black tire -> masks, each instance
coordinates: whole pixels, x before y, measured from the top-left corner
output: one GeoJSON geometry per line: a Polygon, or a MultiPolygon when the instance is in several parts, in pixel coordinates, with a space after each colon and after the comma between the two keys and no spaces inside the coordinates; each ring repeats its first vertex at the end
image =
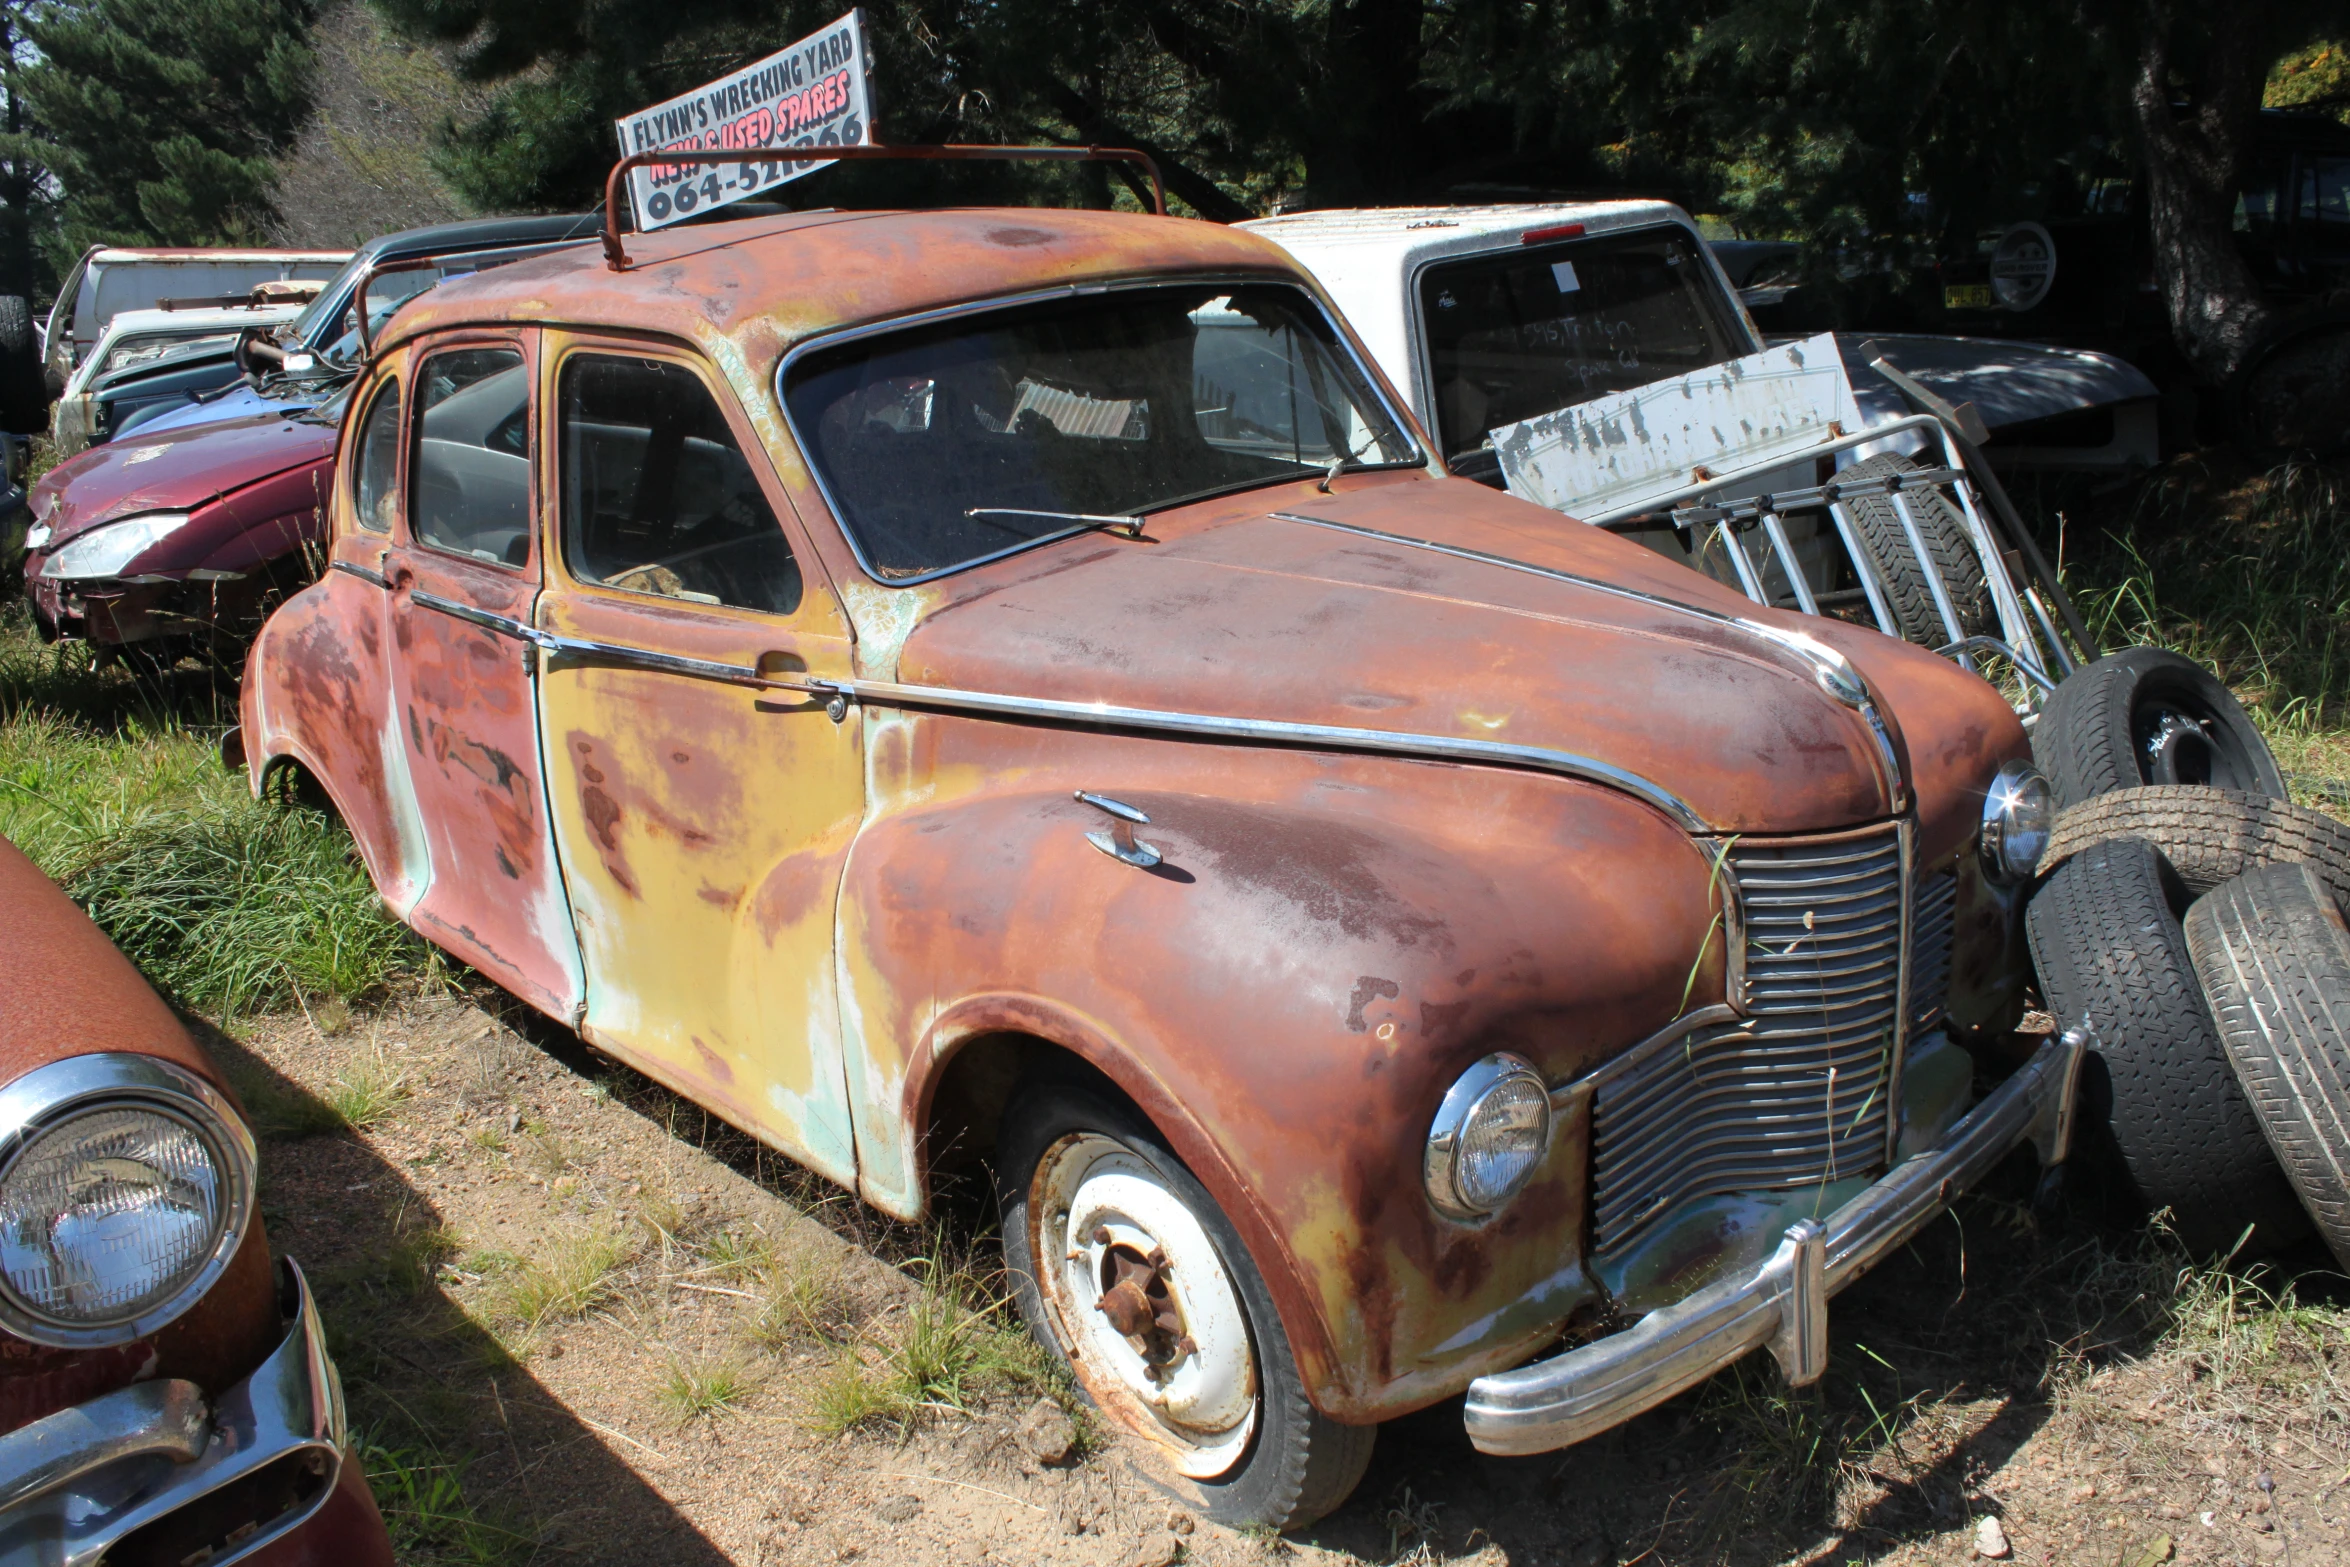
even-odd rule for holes
{"type": "Polygon", "coordinates": [[[33,337],[30,312],[24,297],[0,295],[0,428],[16,434],[38,434],[46,428],[50,398],[33,337]]]}
{"type": "Polygon", "coordinates": [[[2350,828],[2322,813],[2287,801],[2241,791],[2180,786],[2121,789],[2060,811],[2039,866],[2042,874],[2096,843],[2134,837],[2154,845],[2191,895],[2198,897],[2258,866],[2294,863],[2310,865],[2338,899],[2350,904],[2350,828]]]}
{"type": "MultiPolygon", "coordinates": [[[[1033,1336],[1071,1368],[1088,1401],[1114,1429],[1128,1430],[1121,1403],[1098,1395],[1039,1284],[1037,1259],[1040,1224],[1031,1199],[1049,1155],[1080,1136],[1104,1137],[1138,1158],[1200,1224],[1240,1299],[1258,1376],[1255,1431],[1235,1465],[1214,1480],[1174,1479],[1172,1487],[1217,1522],[1231,1527],[1293,1529],[1309,1524],[1342,1504],[1362,1478],[1376,1440],[1376,1426],[1342,1426],[1317,1411],[1307,1397],[1284,1331],[1261,1275],[1232,1226],[1207,1191],[1146,1123],[1127,1106],[1091,1086],[1055,1078],[1033,1079],[1016,1094],[999,1136],[997,1175],[1007,1269],[1019,1308],[1033,1336]]],[[[1154,1445],[1151,1432],[1134,1430],[1140,1446],[1154,1445]]]]}
{"type": "Polygon", "coordinates": [[[2341,392],[2350,379],[2350,306],[2323,307],[2280,323],[2247,356],[2242,369],[2228,386],[2227,405],[2238,442],[2253,454],[2269,459],[2302,456],[2324,459],[2350,452],[2350,402],[2341,392]]]}
{"type": "MultiPolygon", "coordinates": [[[[1888,607],[1904,640],[1935,649],[1952,641],[1891,495],[1875,495],[1845,502],[1870,568],[1887,591],[1888,607]]],[[[1921,486],[1903,493],[1964,636],[1997,635],[1997,618],[1981,563],[1961,515],[1938,488],[1921,486]]],[[[1920,471],[1916,462],[1889,452],[1855,464],[1836,475],[1839,485],[1881,478],[1894,473],[1920,471]]]]}
{"type": "Polygon", "coordinates": [[[2035,762],[2051,782],[2060,809],[2116,790],[2151,785],[2195,785],[2243,791],[2283,800],[2289,796],[2280,769],[2243,707],[2217,678],[2194,661],[2169,650],[2139,646],[2099,659],[2076,670],[2049,695],[2031,735],[2035,762]]]}
{"type": "Polygon", "coordinates": [[[2337,1260],[2350,1269],[2350,936],[2331,890],[2304,864],[2257,867],[2196,901],[2184,922],[2188,945],[2229,1058],[2280,1164],[2337,1260]]]}
{"type": "Polygon", "coordinates": [[[2176,913],[2187,900],[2157,850],[2140,840],[2100,842],[2069,860],[2042,883],[2026,911],[2029,942],[2045,1000],[2061,1025],[2089,1018],[2100,1046],[2083,1068],[2081,1115],[2093,1154],[2116,1160],[2128,1189],[2149,1209],[2169,1209],[2176,1234],[2197,1255],[2225,1254],[2251,1224],[2247,1252],[2272,1250],[2306,1234],[2307,1222],[2238,1086],[2204,1000],[2176,913]]]}

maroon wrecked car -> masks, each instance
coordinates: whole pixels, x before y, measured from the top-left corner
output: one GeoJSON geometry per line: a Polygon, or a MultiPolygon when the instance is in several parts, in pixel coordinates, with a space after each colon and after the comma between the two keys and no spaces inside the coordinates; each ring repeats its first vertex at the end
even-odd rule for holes
{"type": "Polygon", "coordinates": [[[313,410],[255,415],[182,432],[169,431],[95,446],[47,473],[35,487],[24,568],[25,588],[44,639],[84,639],[107,653],[166,668],[189,653],[220,653],[243,646],[274,604],[316,575],[308,547],[320,536],[322,498],[332,470],[342,398],[313,410]]]}
{"type": "Polygon", "coordinates": [[[352,1447],[339,1378],[327,1353],[323,1324],[298,1267],[273,1264],[256,1208],[255,1140],[220,1071],[108,938],[14,846],[0,838],[0,1161],[0,1562],[42,1567],[185,1567],[392,1567],[391,1544],[352,1447]]]}

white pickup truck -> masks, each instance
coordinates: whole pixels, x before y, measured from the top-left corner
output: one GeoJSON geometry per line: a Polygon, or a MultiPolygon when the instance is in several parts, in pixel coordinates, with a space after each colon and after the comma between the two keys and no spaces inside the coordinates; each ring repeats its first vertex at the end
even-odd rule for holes
{"type": "Polygon", "coordinates": [[[1431,434],[1452,470],[1636,538],[1769,604],[1862,620],[1970,663],[1996,652],[2018,672],[2020,706],[2072,669],[2089,641],[1992,479],[1980,449],[1991,433],[1975,403],[2013,427],[2098,408],[2151,411],[2155,388],[2127,366],[2101,356],[1963,339],[1819,337],[1767,347],[1693,220],[1665,201],[1310,211],[1242,224],[1287,249],[1322,283],[1431,434]]]}

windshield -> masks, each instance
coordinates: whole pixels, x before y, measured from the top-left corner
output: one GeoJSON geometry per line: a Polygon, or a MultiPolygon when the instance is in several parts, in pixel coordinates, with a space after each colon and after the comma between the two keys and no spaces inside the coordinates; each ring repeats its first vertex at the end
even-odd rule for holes
{"type": "Polygon", "coordinates": [[[214,329],[192,332],[146,334],[122,337],[107,349],[93,374],[93,378],[147,363],[180,351],[215,350],[236,340],[237,329],[214,329]]]}
{"type": "Polygon", "coordinates": [[[1289,285],[1201,284],[1139,288],[999,310],[852,342],[808,356],[788,371],[785,404],[865,563],[883,578],[915,578],[1216,493],[1345,468],[1418,466],[1424,459],[1372,388],[1311,296],[1289,285]]]}
{"type": "Polygon", "coordinates": [[[1754,350],[1700,255],[1695,238],[1676,226],[1508,251],[1429,267],[1421,276],[1419,291],[1441,442],[1448,458],[1476,450],[1499,427],[1738,357],[1754,350]]]}

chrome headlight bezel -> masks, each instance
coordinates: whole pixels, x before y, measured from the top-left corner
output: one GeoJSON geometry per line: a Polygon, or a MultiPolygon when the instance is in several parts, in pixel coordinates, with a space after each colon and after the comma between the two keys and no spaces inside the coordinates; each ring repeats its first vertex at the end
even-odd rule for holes
{"type": "Polygon", "coordinates": [[[1985,875],[1999,886],[2018,886],[2033,877],[2050,839],[2056,813],[2052,787],[2038,769],[2028,762],[2016,760],[2002,764],[1985,791],[1978,844],[1985,875]]]}
{"type": "Polygon", "coordinates": [[[133,1108],[161,1113],[194,1129],[217,1164],[223,1188],[223,1221],[203,1262],[170,1294],[135,1313],[102,1323],[60,1321],[24,1300],[4,1273],[0,1275],[0,1327],[30,1342],[58,1348],[94,1348],[132,1342],[156,1332],[185,1313],[219,1280],[250,1233],[255,1199],[256,1147],[249,1128],[224,1094],[197,1075],[167,1060],[125,1052],[100,1052],[51,1061],[0,1089],[0,1184],[4,1184],[28,1145],[86,1114],[133,1108]]]}
{"type": "Polygon", "coordinates": [[[1428,1133],[1423,1162],[1424,1186],[1431,1205],[1443,1216],[1460,1222],[1477,1222],[1492,1216],[1522,1192],[1540,1169],[1555,1125],[1547,1082],[1530,1061],[1499,1051],[1474,1062],[1447,1090],[1428,1133]],[[1537,1154],[1507,1190],[1485,1197],[1464,1190],[1460,1168],[1464,1136],[1498,1090],[1513,1083],[1527,1083],[1540,1097],[1542,1121],[1537,1154]]]}
{"type": "Polygon", "coordinates": [[[165,511],[139,514],[115,519],[92,528],[58,547],[42,566],[41,578],[62,581],[103,581],[122,577],[134,561],[170,538],[190,521],[190,513],[165,511]]]}

